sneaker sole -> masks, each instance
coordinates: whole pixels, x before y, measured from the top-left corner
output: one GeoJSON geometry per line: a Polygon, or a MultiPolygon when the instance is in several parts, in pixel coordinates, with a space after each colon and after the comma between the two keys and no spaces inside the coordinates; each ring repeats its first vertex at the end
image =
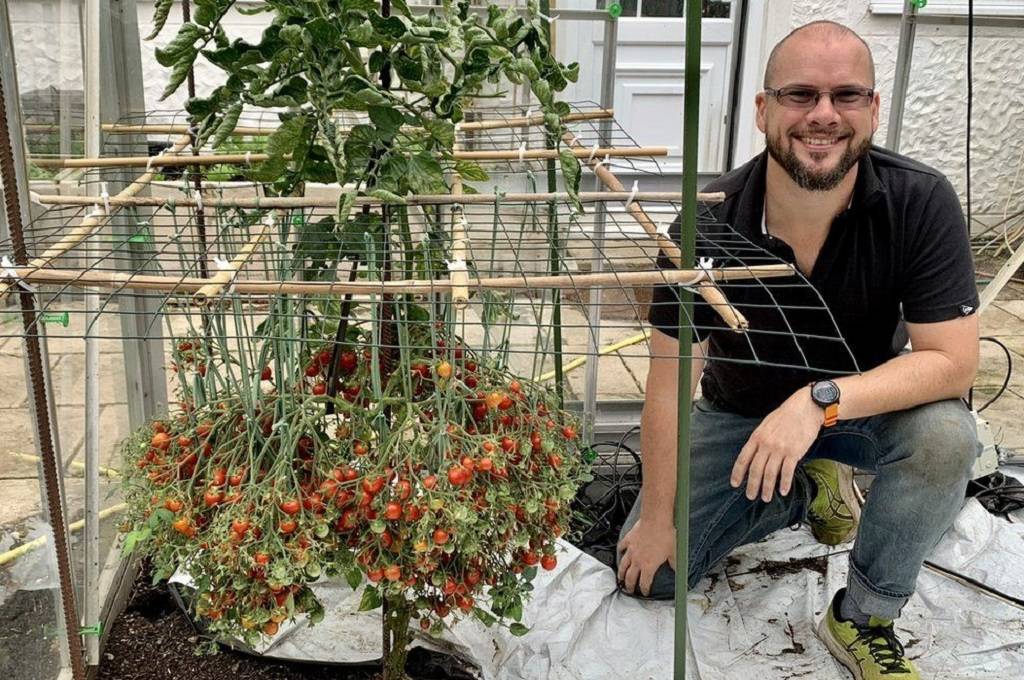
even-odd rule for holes
{"type": "Polygon", "coordinates": [[[842,499],[848,507],[853,518],[853,526],[850,531],[840,542],[845,542],[850,540],[855,536],[860,523],[861,513],[861,507],[856,493],[854,489],[854,472],[851,466],[843,464],[838,464],[839,470],[839,492],[842,499]]]}
{"type": "Polygon", "coordinates": [[[833,637],[828,629],[826,621],[828,613],[823,617],[816,628],[816,633],[818,637],[825,645],[834,658],[842,664],[851,674],[855,680],[863,680],[863,676],[859,664],[849,651],[839,644],[833,637]]]}

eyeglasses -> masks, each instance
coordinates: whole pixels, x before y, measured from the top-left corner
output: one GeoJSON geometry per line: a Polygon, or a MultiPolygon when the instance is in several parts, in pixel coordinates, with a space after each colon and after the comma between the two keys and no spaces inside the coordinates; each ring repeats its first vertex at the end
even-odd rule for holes
{"type": "Polygon", "coordinates": [[[818,90],[811,88],[795,86],[777,89],[771,88],[765,88],[765,94],[775,97],[782,106],[792,109],[807,110],[814,109],[822,96],[828,96],[834,108],[838,110],[855,110],[863,108],[869,105],[874,95],[874,90],[870,88],[846,87],[833,90],[818,90]]]}

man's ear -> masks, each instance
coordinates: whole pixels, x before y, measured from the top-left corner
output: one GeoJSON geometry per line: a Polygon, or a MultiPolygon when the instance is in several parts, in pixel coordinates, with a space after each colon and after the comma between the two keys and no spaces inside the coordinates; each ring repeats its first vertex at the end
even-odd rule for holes
{"type": "MultiPolygon", "coordinates": [[[[767,100],[765,95],[762,91],[755,95],[756,121],[756,125],[761,133],[765,133],[766,129],[766,116],[767,100]]],[[[876,112],[876,124],[877,122],[877,110],[876,112]]]]}
{"type": "Polygon", "coordinates": [[[874,94],[872,104],[872,124],[873,128],[872,133],[876,132],[879,126],[880,110],[880,94],[876,91],[874,94]]]}

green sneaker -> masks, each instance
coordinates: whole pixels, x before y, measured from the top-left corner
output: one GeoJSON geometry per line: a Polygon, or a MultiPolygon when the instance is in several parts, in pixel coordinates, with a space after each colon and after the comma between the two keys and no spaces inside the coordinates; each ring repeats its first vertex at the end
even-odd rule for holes
{"type": "Polygon", "coordinates": [[[815,459],[805,464],[804,469],[817,486],[817,493],[808,507],[807,520],[816,539],[823,544],[833,546],[845,542],[854,536],[860,519],[861,509],[854,489],[853,472],[851,467],[826,459],[815,459]]]}
{"type": "Polygon", "coordinates": [[[859,627],[851,621],[840,620],[838,612],[845,589],[841,589],[836,595],[817,629],[817,634],[835,658],[850,670],[855,680],[920,680],[920,675],[912,662],[906,658],[904,648],[894,633],[892,621],[871,617],[868,626],[859,627]]]}

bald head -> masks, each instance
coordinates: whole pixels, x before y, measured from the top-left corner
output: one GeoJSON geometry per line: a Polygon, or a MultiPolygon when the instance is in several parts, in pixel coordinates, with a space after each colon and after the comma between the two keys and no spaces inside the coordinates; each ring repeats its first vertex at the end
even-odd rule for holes
{"type": "Polygon", "coordinates": [[[872,88],[875,82],[875,70],[873,58],[869,46],[855,31],[841,24],[823,19],[806,24],[793,30],[774,47],[767,62],[764,79],[764,87],[778,87],[779,70],[791,59],[799,57],[799,51],[806,41],[814,41],[828,44],[849,41],[858,41],[862,49],[862,58],[866,58],[866,67],[872,88]]]}

